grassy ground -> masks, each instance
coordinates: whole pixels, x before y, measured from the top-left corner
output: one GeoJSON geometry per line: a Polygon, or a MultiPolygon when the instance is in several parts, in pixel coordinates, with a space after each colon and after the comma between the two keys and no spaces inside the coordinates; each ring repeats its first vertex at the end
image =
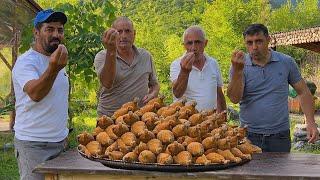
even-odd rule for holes
{"type": "MultiPolygon", "coordinates": [[[[13,134],[4,133],[0,133],[0,180],[5,179],[5,180],[10,179],[18,179],[19,175],[18,173],[18,169],[13,149],[9,149],[8,151],[3,151],[3,145],[7,143],[11,143],[13,138],[13,134]]],[[[96,120],[96,111],[93,109],[89,110],[86,110],[82,112],[74,118],[73,123],[74,131],[70,134],[69,139],[69,148],[73,148],[77,146],[76,135],[84,131],[92,132],[95,126],[96,120]]],[[[303,122],[301,116],[302,115],[291,115],[291,126],[293,129],[295,124],[303,122]]],[[[300,153],[315,153],[320,154],[319,147],[315,147],[300,153]]],[[[320,123],[320,116],[317,117],[317,122],[320,123]]],[[[230,122],[234,124],[237,124],[237,122],[230,122]]],[[[291,152],[297,152],[296,150],[291,152]]]]}

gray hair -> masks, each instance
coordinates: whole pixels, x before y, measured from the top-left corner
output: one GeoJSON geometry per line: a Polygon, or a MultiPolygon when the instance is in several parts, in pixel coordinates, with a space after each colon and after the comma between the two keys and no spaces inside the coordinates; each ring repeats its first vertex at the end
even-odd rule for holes
{"type": "Polygon", "coordinates": [[[182,40],[184,43],[185,38],[187,35],[188,34],[192,32],[198,32],[196,31],[200,32],[201,38],[205,39],[204,40],[206,39],[206,35],[203,29],[198,25],[193,25],[189,27],[184,31],[182,40]]]}
{"type": "Polygon", "coordinates": [[[125,21],[130,23],[133,29],[134,29],[133,23],[128,17],[124,16],[119,16],[121,17],[118,17],[113,21],[112,26],[114,28],[116,24],[120,21],[125,21]]]}

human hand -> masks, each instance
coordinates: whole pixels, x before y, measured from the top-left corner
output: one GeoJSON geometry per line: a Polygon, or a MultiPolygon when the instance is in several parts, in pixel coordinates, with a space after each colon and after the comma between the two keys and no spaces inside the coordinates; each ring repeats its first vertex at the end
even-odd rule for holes
{"type": "Polygon", "coordinates": [[[195,54],[193,52],[189,52],[185,54],[180,63],[181,69],[181,71],[189,73],[192,69],[192,66],[194,62],[195,58],[195,54]]]}
{"type": "Polygon", "coordinates": [[[142,100],[143,104],[146,104],[147,103],[152,99],[158,96],[153,93],[148,93],[150,94],[145,95],[142,100]]]}
{"type": "Polygon", "coordinates": [[[102,39],[102,42],[104,46],[107,50],[109,52],[116,52],[116,42],[119,36],[119,34],[117,30],[113,28],[111,28],[104,32],[102,39]]]}
{"type": "Polygon", "coordinates": [[[237,50],[233,52],[232,55],[231,61],[233,69],[236,72],[238,72],[243,70],[245,61],[244,60],[244,53],[241,51],[237,50]]]}
{"type": "Polygon", "coordinates": [[[317,141],[319,138],[319,132],[317,128],[317,124],[315,123],[308,123],[306,124],[307,134],[307,138],[309,143],[313,143],[317,141]]]}
{"type": "Polygon", "coordinates": [[[58,72],[63,68],[66,66],[68,59],[68,53],[67,49],[63,44],[59,44],[57,49],[52,53],[50,57],[49,66],[53,71],[58,72]]]}

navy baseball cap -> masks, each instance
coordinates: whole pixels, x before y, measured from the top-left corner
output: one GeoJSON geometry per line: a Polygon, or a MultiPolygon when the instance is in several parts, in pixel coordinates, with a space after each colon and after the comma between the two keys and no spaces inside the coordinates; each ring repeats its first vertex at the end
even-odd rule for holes
{"type": "Polygon", "coordinates": [[[44,22],[48,20],[52,20],[49,22],[62,22],[60,23],[65,24],[67,22],[67,18],[65,14],[62,12],[56,12],[51,9],[46,9],[48,10],[43,10],[38,12],[34,20],[34,27],[35,27],[40,23],[44,22]]]}

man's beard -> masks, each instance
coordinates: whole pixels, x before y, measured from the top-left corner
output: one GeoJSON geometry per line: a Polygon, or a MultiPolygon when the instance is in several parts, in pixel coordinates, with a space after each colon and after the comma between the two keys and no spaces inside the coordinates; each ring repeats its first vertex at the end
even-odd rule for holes
{"type": "Polygon", "coordinates": [[[45,47],[45,51],[50,54],[52,54],[58,47],[58,46],[61,42],[59,39],[55,38],[50,40],[49,41],[48,43],[45,47]],[[57,41],[60,43],[56,44],[50,45],[51,41],[52,43],[53,41],[57,41]]]}

